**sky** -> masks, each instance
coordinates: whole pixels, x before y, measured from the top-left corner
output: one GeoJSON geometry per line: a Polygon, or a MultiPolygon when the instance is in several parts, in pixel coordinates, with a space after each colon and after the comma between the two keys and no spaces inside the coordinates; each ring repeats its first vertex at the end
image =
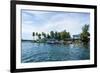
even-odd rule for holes
{"type": "Polygon", "coordinates": [[[90,24],[90,13],[80,12],[81,13],[77,12],[64,12],[56,11],[58,12],[54,11],[42,11],[26,10],[21,10],[21,16],[22,32],[22,39],[31,40],[33,39],[32,32],[37,32],[41,33],[42,32],[49,33],[51,31],[55,31],[60,32],[64,30],[67,30],[65,31],[70,32],[71,36],[76,34],[80,34],[82,31],[82,27],[86,24],[90,24]]]}

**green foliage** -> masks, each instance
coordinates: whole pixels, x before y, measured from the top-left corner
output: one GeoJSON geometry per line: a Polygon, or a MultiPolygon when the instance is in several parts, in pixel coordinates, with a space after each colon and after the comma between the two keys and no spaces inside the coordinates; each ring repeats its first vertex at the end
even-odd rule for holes
{"type": "Polygon", "coordinates": [[[38,32],[36,32],[36,36],[38,36],[38,32]]]}
{"type": "Polygon", "coordinates": [[[37,35],[36,36],[38,37],[38,41],[40,38],[42,41],[42,39],[46,40],[47,39],[51,39],[60,40],[58,41],[63,40],[67,40],[65,39],[70,38],[70,33],[68,31],[67,33],[65,29],[64,31],[60,32],[55,31],[57,32],[51,31],[51,32],[47,34],[43,32],[41,34],[37,32],[35,33],[33,31],[33,36],[37,35]],[[41,36],[43,36],[43,38],[41,39],[41,36]]]}
{"type": "MultiPolygon", "coordinates": [[[[40,41],[45,42],[50,39],[54,39],[60,41],[61,40],[65,41],[69,40],[70,37],[71,39],[70,32],[68,32],[65,30],[61,32],[59,32],[55,31],[57,32],[51,31],[49,31],[51,32],[47,34],[44,32],[40,33],[36,32],[33,32],[32,35],[33,37],[36,36],[39,38],[36,40],[40,41]],[[42,36],[44,37],[41,37],[42,36]]],[[[88,32],[89,28],[89,25],[85,24],[82,28],[82,33],[80,33],[80,37],[81,41],[85,43],[86,41],[86,44],[89,40],[90,33],[88,32]]]]}
{"type": "Polygon", "coordinates": [[[60,40],[61,40],[61,33],[57,33],[57,39],[60,40]]]}
{"type": "Polygon", "coordinates": [[[46,34],[43,32],[42,31],[42,35],[45,39],[46,38],[46,34]]]}
{"type": "Polygon", "coordinates": [[[65,29],[64,31],[59,34],[61,34],[61,38],[62,40],[66,40],[66,39],[70,38],[70,33],[68,31],[67,33],[65,29]]]}
{"type": "Polygon", "coordinates": [[[69,32],[65,33],[67,34],[66,38],[70,38],[71,37],[69,32]]]}
{"type": "Polygon", "coordinates": [[[61,35],[57,32],[55,32],[54,40],[55,39],[60,40],[59,35],[61,35]]]}
{"type": "Polygon", "coordinates": [[[41,34],[38,34],[38,38],[41,39],[41,34]]]}
{"type": "Polygon", "coordinates": [[[82,28],[83,33],[84,32],[88,32],[89,28],[89,25],[85,24],[82,28]]]}
{"type": "Polygon", "coordinates": [[[47,34],[47,38],[50,39],[51,38],[49,34],[47,34]]]}
{"type": "Polygon", "coordinates": [[[88,42],[89,40],[90,33],[88,32],[89,28],[89,25],[85,24],[82,28],[82,33],[80,35],[81,41],[84,42],[88,42]]]}
{"type": "Polygon", "coordinates": [[[34,31],[32,35],[35,36],[35,32],[34,31]]]}
{"type": "Polygon", "coordinates": [[[33,39],[34,41],[35,32],[32,33],[33,39]]]}
{"type": "Polygon", "coordinates": [[[52,31],[51,30],[50,35],[52,39],[56,36],[55,35],[54,31],[52,31]]]}

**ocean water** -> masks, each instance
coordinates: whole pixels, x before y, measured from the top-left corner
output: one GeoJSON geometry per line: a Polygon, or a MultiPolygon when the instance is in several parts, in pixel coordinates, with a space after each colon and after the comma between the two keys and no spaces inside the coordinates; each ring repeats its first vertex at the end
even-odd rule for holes
{"type": "Polygon", "coordinates": [[[63,61],[78,60],[86,60],[90,59],[90,50],[89,45],[75,44],[65,44],[67,45],[61,44],[54,44],[40,43],[34,43],[30,41],[22,41],[21,56],[21,61],[22,63],[37,62],[44,62],[51,61],[49,62],[54,61],[63,61]]]}

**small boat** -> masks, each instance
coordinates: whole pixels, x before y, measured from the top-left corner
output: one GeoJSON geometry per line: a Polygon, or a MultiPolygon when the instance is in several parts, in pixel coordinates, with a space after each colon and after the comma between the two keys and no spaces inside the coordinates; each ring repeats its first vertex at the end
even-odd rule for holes
{"type": "Polygon", "coordinates": [[[50,40],[46,42],[49,44],[59,44],[60,42],[56,40],[50,40]]]}

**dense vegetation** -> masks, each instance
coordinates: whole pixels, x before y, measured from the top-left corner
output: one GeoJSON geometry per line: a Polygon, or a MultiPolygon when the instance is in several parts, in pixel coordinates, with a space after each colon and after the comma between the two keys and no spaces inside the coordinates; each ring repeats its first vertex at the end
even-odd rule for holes
{"type": "Polygon", "coordinates": [[[81,32],[80,37],[81,41],[87,43],[88,42],[90,37],[90,33],[88,32],[89,28],[89,25],[85,24],[82,28],[82,34],[81,32]]]}
{"type": "MultiPolygon", "coordinates": [[[[40,41],[45,42],[47,40],[52,39],[60,41],[60,40],[67,41],[69,39],[74,39],[72,38],[71,37],[70,32],[68,32],[65,30],[64,30],[60,32],[54,31],[50,31],[49,33],[41,32],[43,33],[33,32],[32,36],[33,35],[33,40],[35,41],[40,41]],[[35,38],[34,37],[37,36],[39,38],[35,40],[35,38]]],[[[89,37],[90,39],[89,35],[90,37],[89,29],[89,25],[85,24],[82,28],[82,32],[80,34],[80,39],[79,37],[80,40],[79,41],[87,43],[88,41],[89,43],[89,37]]]]}
{"type": "Polygon", "coordinates": [[[36,36],[39,38],[37,39],[52,39],[61,40],[65,40],[71,37],[69,32],[65,32],[67,31],[65,30],[61,32],[56,32],[58,31],[54,32],[55,31],[49,31],[51,32],[46,34],[45,32],[40,33],[36,32],[37,33],[33,32],[33,37],[36,36]]]}

